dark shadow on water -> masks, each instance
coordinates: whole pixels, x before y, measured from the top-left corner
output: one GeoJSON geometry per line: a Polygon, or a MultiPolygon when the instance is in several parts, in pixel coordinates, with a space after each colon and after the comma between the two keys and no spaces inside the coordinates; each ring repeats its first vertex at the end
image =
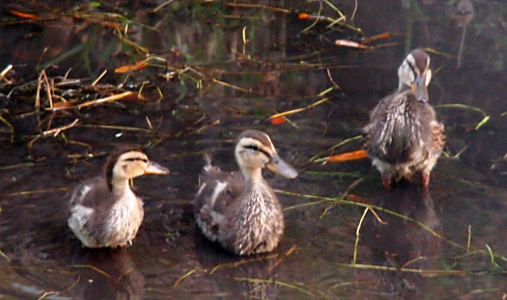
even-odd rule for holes
{"type": "Polygon", "coordinates": [[[400,270],[403,268],[417,270],[428,270],[435,269],[435,260],[442,249],[442,240],[432,233],[428,229],[440,234],[442,229],[439,217],[435,212],[433,200],[428,190],[415,185],[405,184],[397,184],[391,191],[380,189],[374,200],[374,204],[387,210],[395,212],[410,219],[405,218],[376,210],[379,220],[372,213],[368,214],[361,229],[363,236],[362,242],[370,248],[371,256],[371,264],[378,266],[393,268],[395,270],[378,271],[374,273],[378,280],[378,286],[371,292],[390,295],[390,299],[424,299],[428,288],[425,277],[420,274],[400,270]]]}
{"type": "Polygon", "coordinates": [[[87,249],[77,246],[72,256],[72,267],[77,268],[76,280],[77,284],[71,291],[72,298],[77,299],[127,299],[131,300],[138,299],[144,299],[145,277],[136,267],[132,259],[128,248],[108,249],[87,249]]]}
{"type": "Polygon", "coordinates": [[[198,260],[202,267],[209,271],[207,273],[213,272],[210,276],[211,283],[209,287],[209,293],[214,296],[229,299],[276,299],[279,292],[279,287],[276,281],[281,276],[281,270],[278,266],[282,259],[277,255],[272,253],[259,255],[242,257],[237,256],[225,251],[218,244],[209,242],[201,233],[196,230],[196,252],[198,260]]]}

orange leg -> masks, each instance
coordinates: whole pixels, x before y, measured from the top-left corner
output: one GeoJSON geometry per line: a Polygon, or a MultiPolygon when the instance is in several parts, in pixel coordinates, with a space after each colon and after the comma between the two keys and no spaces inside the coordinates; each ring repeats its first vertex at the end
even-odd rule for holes
{"type": "Polygon", "coordinates": [[[392,178],[390,174],[385,174],[385,173],[381,175],[382,182],[384,186],[387,190],[391,190],[392,178]]]}
{"type": "Polygon", "coordinates": [[[424,186],[424,188],[428,187],[430,179],[430,173],[428,172],[425,172],[421,173],[421,184],[423,188],[424,186]]]}

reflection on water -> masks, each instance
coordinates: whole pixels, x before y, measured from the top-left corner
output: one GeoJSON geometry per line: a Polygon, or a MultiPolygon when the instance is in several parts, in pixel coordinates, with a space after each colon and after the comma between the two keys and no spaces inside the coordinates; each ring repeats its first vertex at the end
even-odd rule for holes
{"type": "Polygon", "coordinates": [[[371,248],[371,264],[393,268],[390,271],[377,271],[379,285],[374,292],[391,295],[391,299],[424,299],[427,288],[426,280],[420,273],[402,272],[401,268],[415,270],[430,270],[435,269],[435,260],[441,251],[442,241],[434,233],[441,234],[442,229],[439,218],[435,212],[433,200],[428,190],[415,186],[401,185],[393,190],[380,192],[374,199],[374,204],[385,209],[402,215],[402,217],[378,211],[378,218],[372,214],[368,215],[362,228],[364,244],[371,248]]]}
{"type": "Polygon", "coordinates": [[[129,249],[125,248],[113,249],[88,249],[77,247],[72,257],[72,263],[78,270],[75,277],[77,282],[76,286],[71,289],[71,295],[73,299],[128,299],[132,300],[137,299],[144,299],[145,277],[136,267],[129,253],[129,249]]]}
{"type": "Polygon", "coordinates": [[[201,233],[196,233],[196,253],[201,267],[207,269],[210,274],[210,285],[207,292],[211,295],[231,299],[276,299],[279,292],[279,287],[276,282],[277,278],[281,277],[281,270],[276,266],[284,260],[277,255],[263,255],[248,257],[240,257],[232,255],[226,252],[217,244],[210,243],[201,233]]]}
{"type": "MultiPolygon", "coordinates": [[[[11,63],[16,73],[0,81],[0,297],[19,299],[49,298],[120,299],[250,299],[418,299],[502,299],[507,291],[507,284],[485,249],[490,247],[501,270],[505,270],[507,175],[507,127],[505,123],[507,74],[505,65],[507,33],[504,24],[507,8],[502,1],[474,1],[474,15],[456,19],[456,8],[441,1],[358,1],[332,1],[346,16],[361,32],[319,21],[298,19],[296,11],[340,18],[326,2],[293,1],[268,4],[288,8],[283,11],[256,6],[247,8],[209,1],[169,1],[164,9],[153,11],[160,1],[117,1],[117,7],[108,7],[105,0],[80,6],[64,17],[59,13],[76,1],[45,1],[32,9],[47,21],[19,19],[11,10],[29,9],[34,2],[9,0],[0,3],[0,69],[11,63]],[[237,169],[232,152],[232,139],[246,128],[263,130],[272,137],[283,156],[302,173],[297,180],[288,182],[266,173],[268,182],[276,189],[334,198],[350,191],[402,216],[376,210],[383,223],[369,213],[360,231],[361,241],[355,247],[356,227],[363,211],[352,205],[280,194],[287,226],[280,248],[260,259],[231,257],[210,243],[200,241],[190,210],[202,164],[202,151],[214,150],[225,171],[237,169]],[[415,185],[398,186],[391,191],[382,190],[378,175],[367,160],[325,165],[307,163],[310,157],[360,133],[372,108],[397,85],[396,69],[410,47],[427,47],[434,67],[430,98],[449,135],[446,150],[433,172],[428,194],[415,185]],[[67,203],[72,189],[80,180],[93,176],[102,164],[105,155],[116,143],[133,143],[147,146],[150,157],[169,167],[173,173],[165,178],[142,178],[135,181],[136,192],[145,199],[145,219],[132,248],[91,252],[81,249],[67,226],[67,203]],[[48,67],[46,74],[79,78],[90,83],[107,68],[108,73],[99,81],[147,93],[148,103],[124,100],[87,108],[58,111],[46,110],[51,102],[75,101],[73,89],[59,86],[50,100],[46,89],[35,81],[11,92],[10,79],[23,83],[37,77],[42,66],[48,67]],[[140,48],[125,44],[103,13],[111,11],[134,19],[120,34],[163,59],[138,72],[117,75],[113,69],[147,58],[140,48]],[[289,116],[283,124],[272,125],[268,118],[273,113],[308,106],[326,96],[330,99],[319,106],[289,116]],[[335,39],[360,40],[387,32],[367,50],[334,46],[335,39]],[[351,268],[354,250],[359,263],[390,267],[392,271],[351,268]],[[429,276],[414,271],[430,269],[460,271],[459,276],[429,276]],[[42,135],[46,131],[70,124],[77,118],[80,124],[56,134],[42,135]],[[445,242],[430,233],[429,229],[464,247],[469,237],[472,251],[445,242]],[[40,111],[34,112],[34,100],[40,99],[40,111]],[[279,255],[295,247],[289,256],[279,255]],[[349,188],[360,177],[360,185],[349,188]],[[442,104],[461,104],[452,108],[442,104]],[[471,277],[467,271],[480,272],[471,277]]],[[[357,150],[358,140],[335,149],[335,153],[357,150]]],[[[451,1],[454,6],[467,1],[451,1]]]]}

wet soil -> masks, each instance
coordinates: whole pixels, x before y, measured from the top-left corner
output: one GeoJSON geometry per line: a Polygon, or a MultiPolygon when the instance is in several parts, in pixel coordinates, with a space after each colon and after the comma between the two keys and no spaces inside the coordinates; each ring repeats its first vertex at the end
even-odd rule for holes
{"type": "MultiPolygon", "coordinates": [[[[267,3],[263,6],[241,7],[220,2],[173,2],[154,13],[157,3],[149,1],[104,2],[98,9],[84,1],[6,2],[1,7],[0,69],[11,63],[15,72],[2,80],[0,98],[0,144],[0,295],[5,299],[495,299],[503,299],[507,294],[506,200],[507,196],[507,113],[506,30],[507,6],[502,2],[472,1],[475,15],[455,5],[426,1],[359,1],[355,11],[354,1],[332,2],[348,17],[350,27],[297,18],[300,11],[318,15],[319,3],[267,3]],[[205,150],[212,153],[216,164],[225,170],[237,170],[233,154],[233,139],[247,127],[269,133],[281,156],[301,172],[296,180],[286,180],[265,171],[266,180],[276,189],[285,211],[286,229],[282,242],[272,254],[239,258],[206,241],[196,228],[191,209],[205,150]],[[396,70],[409,49],[424,46],[431,57],[434,74],[429,89],[430,99],[446,129],[449,141],[433,173],[428,191],[420,188],[417,180],[401,183],[388,192],[382,186],[378,173],[367,159],[331,164],[309,163],[310,159],[360,149],[358,139],[328,151],[332,146],[359,135],[377,101],[397,88],[396,70]],[[134,180],[134,190],[145,200],[145,220],[131,248],[84,250],[67,226],[69,196],[79,181],[99,174],[110,149],[124,142],[143,146],[151,159],[171,169],[169,176],[145,176],[134,180]],[[74,109],[51,110],[45,94],[38,110],[34,107],[38,79],[43,67],[50,79],[65,76],[82,80],[76,88],[89,85],[105,70],[109,71],[100,82],[107,90],[80,89],[74,98],[78,104],[122,91],[143,91],[143,97],[74,109]],[[164,60],[136,72],[114,74],[114,69],[145,58],[140,48],[125,44],[99,15],[87,16],[83,13],[116,13],[134,21],[125,36],[164,60]],[[387,32],[390,36],[371,43],[371,49],[339,47],[333,43],[338,39],[359,41],[387,32]],[[308,106],[327,96],[329,100],[311,109],[287,116],[290,120],[275,126],[268,118],[272,114],[308,106]],[[24,11],[48,18],[44,21],[21,19],[11,11],[24,11]],[[80,122],[56,135],[43,133],[70,124],[78,118],[80,122]],[[464,27],[466,31],[459,67],[458,56],[464,27]],[[267,6],[287,9],[280,12],[267,6]]],[[[323,1],[321,15],[339,18],[336,12],[323,1]]]]}

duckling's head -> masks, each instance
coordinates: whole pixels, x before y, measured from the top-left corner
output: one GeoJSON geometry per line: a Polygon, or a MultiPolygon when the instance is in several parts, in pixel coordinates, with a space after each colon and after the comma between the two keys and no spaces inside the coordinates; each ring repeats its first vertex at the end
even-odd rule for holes
{"type": "Polygon", "coordinates": [[[106,164],[106,177],[108,185],[111,187],[114,180],[127,180],[146,174],[169,174],[169,169],[149,160],[146,154],[138,148],[131,146],[120,146],[111,153],[106,164]]]}
{"type": "Polygon", "coordinates": [[[254,130],[246,130],[238,137],[236,141],[235,156],[238,163],[243,172],[248,172],[248,170],[258,169],[266,167],[271,171],[290,179],[296,178],[298,174],[296,170],[284,161],[277,153],[275,148],[268,135],[260,131],[254,130]]]}
{"type": "Polygon", "coordinates": [[[416,49],[410,52],[398,69],[399,85],[398,90],[402,90],[411,89],[413,94],[419,102],[424,103],[428,100],[428,92],[427,87],[431,81],[432,73],[429,68],[430,62],[430,58],[424,50],[420,49],[416,49]]]}

